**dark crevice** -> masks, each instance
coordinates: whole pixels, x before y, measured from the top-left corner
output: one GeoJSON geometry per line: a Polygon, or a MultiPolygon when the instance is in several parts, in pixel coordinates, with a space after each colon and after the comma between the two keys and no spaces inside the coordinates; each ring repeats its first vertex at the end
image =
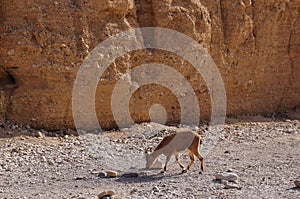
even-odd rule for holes
{"type": "Polygon", "coordinates": [[[10,90],[16,88],[16,81],[13,75],[11,74],[7,71],[0,71],[0,90],[10,90]]]}
{"type": "Polygon", "coordinates": [[[78,9],[80,8],[80,5],[78,4],[78,0],[71,0],[71,2],[73,6],[73,8],[78,9]]]}
{"type": "Polygon", "coordinates": [[[0,101],[1,105],[0,110],[0,121],[6,121],[9,117],[10,112],[11,114],[12,108],[12,100],[11,95],[12,97],[16,88],[17,88],[16,81],[13,75],[9,72],[2,69],[0,69],[0,101]]]}
{"type": "Polygon", "coordinates": [[[137,17],[137,21],[140,27],[153,27],[157,25],[155,18],[154,12],[153,11],[153,7],[152,0],[146,0],[148,1],[142,0],[135,0],[136,12],[137,17]]]}
{"type": "MultiPolygon", "coordinates": [[[[157,22],[154,13],[152,0],[135,0],[134,3],[135,3],[136,11],[137,22],[140,28],[141,27],[155,27],[157,26],[157,22]]],[[[144,44],[146,48],[149,47],[153,47],[155,43],[155,33],[148,30],[149,31],[143,31],[142,29],[142,35],[144,44]]]]}
{"type": "Polygon", "coordinates": [[[73,27],[75,27],[73,31],[73,35],[75,35],[77,39],[76,39],[74,40],[76,45],[77,53],[78,51],[78,56],[82,58],[83,60],[87,55],[89,50],[88,47],[85,42],[86,36],[87,33],[84,32],[89,30],[88,18],[86,14],[85,5],[86,7],[87,1],[85,0],[71,0],[72,5],[74,9],[71,12],[72,17],[73,15],[73,27]],[[80,39],[77,38],[82,38],[80,39]]]}
{"type": "Polygon", "coordinates": [[[223,34],[223,41],[226,46],[227,42],[227,38],[226,33],[227,33],[226,24],[226,19],[225,10],[224,12],[223,7],[222,0],[219,0],[220,12],[221,22],[221,26],[223,34]]]}
{"type": "Polygon", "coordinates": [[[250,2],[251,6],[250,4],[251,8],[251,12],[253,25],[252,35],[254,40],[254,51],[256,50],[257,46],[257,27],[256,20],[255,9],[254,0],[253,0],[250,2]]]}

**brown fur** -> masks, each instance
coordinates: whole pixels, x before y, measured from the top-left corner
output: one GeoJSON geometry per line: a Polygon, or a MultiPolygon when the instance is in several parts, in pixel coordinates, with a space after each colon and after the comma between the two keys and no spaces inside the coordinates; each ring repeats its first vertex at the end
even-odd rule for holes
{"type": "Polygon", "coordinates": [[[166,171],[167,164],[170,159],[172,155],[175,155],[176,161],[180,166],[183,170],[183,172],[185,172],[189,170],[194,161],[194,156],[195,156],[200,160],[201,164],[201,170],[203,170],[204,165],[204,161],[202,156],[200,155],[199,150],[199,143],[201,146],[202,142],[202,139],[200,135],[193,131],[183,131],[185,132],[180,132],[176,134],[173,134],[165,136],[152,152],[152,153],[147,156],[147,167],[151,167],[152,164],[157,157],[161,154],[163,154],[167,156],[166,162],[165,164],[164,171],[166,171]],[[178,153],[182,152],[183,149],[187,149],[189,153],[190,158],[190,162],[186,169],[185,171],[183,166],[179,161],[179,157],[178,153]],[[184,143],[186,142],[179,142],[176,144],[170,142],[177,136],[179,136],[184,138],[185,139],[190,140],[188,139],[193,139],[190,145],[185,147],[184,143]]]}
{"type": "Polygon", "coordinates": [[[161,142],[155,147],[153,151],[155,151],[159,150],[167,145],[172,141],[176,134],[173,134],[165,136],[161,142]]]}

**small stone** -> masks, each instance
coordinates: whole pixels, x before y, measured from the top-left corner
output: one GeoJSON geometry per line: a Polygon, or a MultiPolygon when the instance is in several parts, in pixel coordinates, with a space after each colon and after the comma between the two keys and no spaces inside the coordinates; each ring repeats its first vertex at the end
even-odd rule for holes
{"type": "Polygon", "coordinates": [[[9,56],[14,55],[15,51],[16,50],[11,49],[13,50],[9,50],[7,53],[9,56]]]}
{"type": "Polygon", "coordinates": [[[64,131],[64,134],[71,136],[71,135],[78,136],[79,135],[77,131],[70,129],[68,129],[64,131]]]}
{"type": "Polygon", "coordinates": [[[137,192],[139,190],[135,188],[131,190],[130,193],[131,194],[133,194],[137,192]]]}
{"type": "Polygon", "coordinates": [[[294,183],[296,186],[296,187],[300,187],[300,180],[295,180],[294,183]]]}
{"type": "Polygon", "coordinates": [[[36,136],[39,138],[43,138],[44,136],[42,132],[41,131],[37,131],[36,136]]]}
{"type": "Polygon", "coordinates": [[[194,190],[192,188],[188,187],[184,189],[186,190],[184,191],[189,192],[193,192],[194,190]]]}
{"type": "Polygon", "coordinates": [[[10,172],[13,171],[12,167],[8,167],[7,169],[6,167],[6,171],[10,172]]]}
{"type": "Polygon", "coordinates": [[[238,185],[240,184],[234,183],[226,183],[224,187],[226,189],[240,189],[242,188],[238,185]]]}
{"type": "Polygon", "coordinates": [[[27,138],[28,137],[22,136],[20,136],[20,140],[26,140],[27,138]]]}
{"type": "Polygon", "coordinates": [[[110,170],[106,171],[105,172],[107,177],[113,177],[111,178],[116,177],[118,176],[118,172],[110,170]]]}
{"type": "Polygon", "coordinates": [[[57,158],[55,161],[56,163],[60,164],[64,161],[60,158],[57,158]]]}
{"type": "Polygon", "coordinates": [[[109,198],[114,195],[115,195],[115,191],[111,190],[107,191],[105,191],[101,192],[98,196],[99,199],[109,198]]]}
{"type": "Polygon", "coordinates": [[[230,172],[223,174],[216,174],[215,176],[216,180],[226,180],[231,182],[236,181],[240,178],[239,177],[237,174],[230,172]]]}
{"type": "Polygon", "coordinates": [[[78,176],[74,178],[76,179],[74,180],[84,180],[86,178],[82,176],[78,176]]]}
{"type": "Polygon", "coordinates": [[[155,185],[152,189],[152,191],[157,192],[159,192],[159,188],[156,186],[155,185]]]}
{"type": "Polygon", "coordinates": [[[224,151],[225,154],[229,154],[232,153],[228,150],[224,151]]]}
{"type": "Polygon", "coordinates": [[[294,133],[294,130],[290,128],[286,130],[286,133],[290,133],[288,134],[294,133]]]}

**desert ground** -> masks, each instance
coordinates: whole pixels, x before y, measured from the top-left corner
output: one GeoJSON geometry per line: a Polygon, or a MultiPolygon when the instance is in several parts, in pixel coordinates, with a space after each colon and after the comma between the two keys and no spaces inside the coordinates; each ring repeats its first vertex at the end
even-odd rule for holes
{"type": "MultiPolygon", "coordinates": [[[[0,154],[0,198],[98,198],[99,192],[112,190],[115,194],[111,198],[269,198],[300,198],[300,189],[295,186],[294,181],[300,178],[299,168],[300,162],[300,121],[296,120],[258,116],[253,116],[245,118],[234,118],[228,119],[216,146],[205,157],[205,165],[204,172],[200,175],[200,161],[196,160],[190,171],[182,174],[179,166],[172,160],[168,167],[168,172],[162,173],[158,170],[143,170],[145,161],[144,150],[157,145],[164,135],[180,130],[180,127],[172,127],[151,123],[137,124],[129,128],[113,131],[97,133],[89,133],[73,136],[71,131],[65,131],[49,132],[11,123],[1,123],[0,154]],[[215,174],[227,172],[235,173],[239,178],[233,188],[226,188],[226,182],[215,180],[215,174]],[[118,177],[105,177],[100,174],[108,170],[118,171],[118,177]],[[134,168],[138,170],[137,177],[120,176],[134,168]]],[[[184,165],[188,164],[189,158],[186,153],[179,157],[184,165]]],[[[202,132],[205,141],[206,132],[202,132]]]]}

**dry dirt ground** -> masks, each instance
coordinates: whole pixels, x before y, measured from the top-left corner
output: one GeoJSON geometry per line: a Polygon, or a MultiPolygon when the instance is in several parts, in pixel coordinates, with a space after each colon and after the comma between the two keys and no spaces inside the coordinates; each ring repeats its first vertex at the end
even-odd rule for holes
{"type": "MultiPolygon", "coordinates": [[[[200,163],[197,159],[189,172],[182,174],[178,165],[173,160],[169,165],[169,169],[165,174],[161,174],[158,170],[146,171],[137,177],[127,177],[105,178],[98,175],[103,170],[116,170],[121,173],[133,167],[138,168],[144,168],[144,156],[143,151],[148,147],[155,146],[165,135],[178,127],[169,127],[152,123],[136,125],[130,128],[114,132],[106,132],[99,134],[88,134],[77,136],[63,135],[69,132],[60,132],[52,133],[34,130],[30,128],[13,124],[1,124],[0,131],[1,135],[0,142],[0,198],[96,198],[99,193],[106,190],[112,190],[116,192],[113,198],[277,198],[300,198],[300,189],[295,187],[293,181],[300,178],[299,166],[300,162],[300,120],[275,119],[265,118],[256,116],[246,122],[237,122],[241,119],[230,119],[225,126],[218,143],[205,158],[205,166],[203,174],[199,174],[200,163]],[[234,172],[240,177],[239,182],[240,189],[224,189],[224,184],[215,181],[215,174],[229,171],[234,172]]],[[[181,160],[186,165],[189,159],[187,155],[182,155],[181,160]]]]}

